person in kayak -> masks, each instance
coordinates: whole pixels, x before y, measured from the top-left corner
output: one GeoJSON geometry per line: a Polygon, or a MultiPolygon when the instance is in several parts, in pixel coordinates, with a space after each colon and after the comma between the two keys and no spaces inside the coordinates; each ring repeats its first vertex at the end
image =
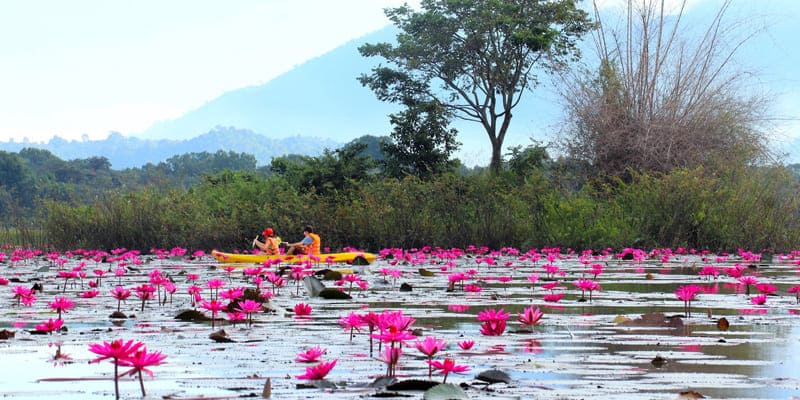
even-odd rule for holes
{"type": "Polygon", "coordinates": [[[303,231],[304,237],[300,242],[293,243],[289,243],[286,254],[296,254],[319,255],[321,252],[321,241],[320,236],[314,233],[312,226],[305,226],[303,231]]]}
{"type": "Polygon", "coordinates": [[[269,255],[276,255],[280,254],[279,246],[280,244],[280,239],[276,237],[272,228],[268,227],[261,234],[265,237],[264,242],[259,241],[257,236],[253,241],[253,245],[259,248],[263,252],[269,255]]]}

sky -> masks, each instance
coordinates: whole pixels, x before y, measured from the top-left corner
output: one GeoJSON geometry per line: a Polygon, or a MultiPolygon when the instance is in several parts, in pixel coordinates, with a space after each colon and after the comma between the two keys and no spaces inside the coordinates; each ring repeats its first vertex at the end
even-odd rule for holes
{"type": "MultiPolygon", "coordinates": [[[[157,121],[176,118],[231,90],[262,84],[306,61],[389,24],[382,9],[403,4],[402,0],[72,0],[0,0],[0,141],[44,142],[56,135],[68,140],[103,139],[113,130],[128,135],[142,132],[157,121]]],[[[800,101],[799,96],[779,96],[777,104],[779,114],[786,118],[781,129],[789,136],[800,136],[800,124],[796,119],[800,101]]],[[[798,0],[733,0],[734,7],[748,6],[776,14],[781,12],[779,5],[798,0]]],[[[779,23],[796,25],[797,15],[779,15],[779,23]]],[[[618,7],[626,0],[598,0],[602,7],[618,7]]],[[[800,53],[797,42],[793,37],[793,47],[785,49],[788,55],[800,53]]],[[[721,0],[687,0],[690,8],[704,2],[721,0]]],[[[782,87],[800,88],[795,79],[782,87]]],[[[419,5],[419,0],[411,0],[411,6],[419,5]]],[[[779,74],[771,79],[788,79],[779,74]]],[[[786,75],[799,71],[780,71],[786,75]]],[[[773,38],[772,46],[781,40],[773,38]]]]}
{"type": "Polygon", "coordinates": [[[348,41],[388,25],[383,8],[403,5],[403,0],[124,0],[0,0],[0,141],[46,141],[56,135],[69,140],[106,138],[111,130],[125,134],[141,132],[158,120],[175,118],[231,90],[264,83],[308,59],[321,55],[348,41]]]}

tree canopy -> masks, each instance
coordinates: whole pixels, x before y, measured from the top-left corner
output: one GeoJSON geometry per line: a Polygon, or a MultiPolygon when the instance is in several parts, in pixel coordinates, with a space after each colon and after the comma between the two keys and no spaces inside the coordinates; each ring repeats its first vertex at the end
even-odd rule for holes
{"type": "Polygon", "coordinates": [[[406,6],[386,9],[386,15],[400,29],[396,45],[388,43],[365,44],[358,49],[364,57],[380,56],[392,66],[377,66],[369,75],[363,74],[358,80],[374,91],[380,100],[405,104],[437,101],[450,109],[455,117],[481,124],[491,141],[492,152],[490,168],[497,173],[502,167],[502,146],[512,118],[512,109],[518,105],[526,89],[531,89],[538,84],[537,68],[550,73],[580,56],[575,42],[592,27],[586,12],[576,7],[575,0],[422,0],[420,12],[406,6]]]}

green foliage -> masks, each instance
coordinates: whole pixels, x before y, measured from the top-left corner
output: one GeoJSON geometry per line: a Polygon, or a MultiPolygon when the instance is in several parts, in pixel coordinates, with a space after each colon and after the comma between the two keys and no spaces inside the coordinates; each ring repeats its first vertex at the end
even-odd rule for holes
{"type": "Polygon", "coordinates": [[[577,7],[573,0],[540,1],[462,0],[423,0],[419,12],[407,6],[386,9],[386,15],[400,29],[396,46],[389,43],[365,44],[358,49],[364,57],[378,56],[386,60],[391,67],[381,65],[359,78],[360,82],[374,91],[379,100],[403,104],[436,103],[444,105],[457,117],[481,124],[489,137],[492,148],[491,170],[499,174],[502,166],[501,150],[514,108],[519,102],[523,93],[538,83],[536,70],[553,71],[576,59],[579,53],[576,47],[577,40],[591,28],[586,12],[577,7]]]}
{"type": "Polygon", "coordinates": [[[270,166],[271,172],[283,177],[294,187],[304,191],[313,191],[322,195],[351,190],[370,177],[370,170],[374,168],[376,161],[362,153],[367,147],[365,143],[354,142],[344,147],[333,151],[326,149],[321,157],[295,156],[296,162],[288,157],[274,158],[270,166]]]}
{"type": "Polygon", "coordinates": [[[445,109],[438,102],[409,105],[406,110],[396,114],[390,115],[390,122],[394,126],[391,136],[391,140],[381,144],[381,148],[386,158],[384,162],[384,173],[389,177],[401,178],[406,175],[414,175],[424,179],[452,170],[456,163],[450,160],[451,155],[461,145],[456,139],[457,130],[453,129],[447,129],[449,118],[445,109]]]}

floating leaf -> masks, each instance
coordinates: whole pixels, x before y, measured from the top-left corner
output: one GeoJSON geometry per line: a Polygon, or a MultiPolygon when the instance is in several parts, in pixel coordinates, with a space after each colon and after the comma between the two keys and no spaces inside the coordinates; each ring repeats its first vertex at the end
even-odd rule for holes
{"type": "Polygon", "coordinates": [[[386,386],[386,390],[399,391],[424,391],[428,390],[433,387],[439,385],[439,383],[434,381],[424,380],[412,379],[410,380],[405,380],[396,382],[386,386]]]}
{"type": "Polygon", "coordinates": [[[200,321],[206,321],[211,320],[201,312],[196,310],[186,310],[179,313],[175,318],[175,319],[183,321],[191,321],[195,322],[200,321]]]}
{"type": "Polygon", "coordinates": [[[319,292],[319,297],[326,299],[353,299],[350,295],[338,289],[332,288],[326,288],[319,292]]]}
{"type": "Polygon", "coordinates": [[[426,277],[432,277],[436,275],[433,272],[423,268],[419,268],[419,270],[418,270],[420,275],[426,277]]]}
{"type": "Polygon", "coordinates": [[[423,400],[453,400],[466,399],[467,397],[466,393],[458,386],[448,383],[437,385],[426,391],[423,396],[423,400]]]}
{"type": "Polygon", "coordinates": [[[503,371],[495,369],[481,371],[475,378],[476,379],[488,383],[486,384],[503,383],[507,384],[511,383],[511,378],[509,374],[503,371]]]}
{"type": "Polygon", "coordinates": [[[660,368],[666,364],[667,360],[659,355],[657,355],[651,362],[651,364],[657,368],[660,368]]]}

